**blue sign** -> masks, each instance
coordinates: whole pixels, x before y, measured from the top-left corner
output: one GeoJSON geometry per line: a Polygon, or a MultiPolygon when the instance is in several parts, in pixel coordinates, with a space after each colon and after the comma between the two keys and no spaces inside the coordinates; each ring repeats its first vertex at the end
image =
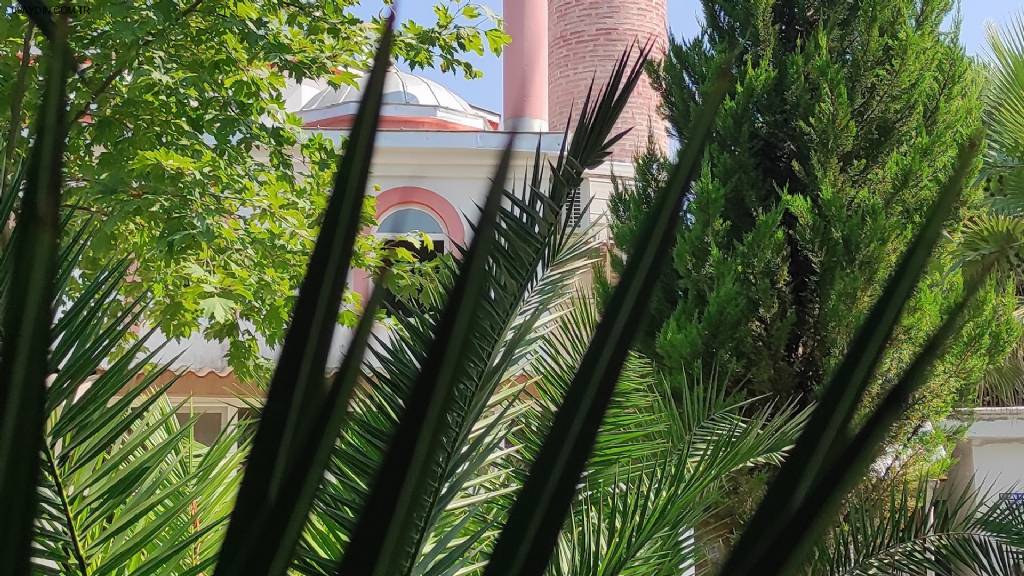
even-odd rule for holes
{"type": "Polygon", "coordinates": [[[1000,493],[999,500],[1011,504],[1017,505],[1021,505],[1024,501],[1024,493],[1019,492],[1000,493]]]}

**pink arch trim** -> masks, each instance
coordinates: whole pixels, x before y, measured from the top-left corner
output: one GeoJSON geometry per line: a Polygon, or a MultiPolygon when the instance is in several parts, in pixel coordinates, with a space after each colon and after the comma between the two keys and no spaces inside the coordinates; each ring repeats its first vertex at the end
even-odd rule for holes
{"type": "MultiPolygon", "coordinates": [[[[383,215],[396,208],[404,206],[414,206],[423,209],[438,217],[452,242],[459,246],[464,246],[465,240],[465,228],[461,217],[457,210],[444,198],[438,194],[427,189],[413,186],[406,186],[389,189],[376,196],[376,216],[379,221],[383,215]]],[[[363,297],[364,302],[369,297],[370,289],[370,283],[369,274],[363,270],[357,269],[352,271],[352,288],[363,297]]]]}
{"type": "Polygon", "coordinates": [[[376,213],[378,220],[388,212],[397,207],[412,205],[423,208],[437,217],[443,225],[450,239],[456,244],[462,246],[465,240],[465,229],[461,217],[456,209],[443,197],[436,193],[424,188],[409,186],[388,189],[377,196],[376,213]]]}

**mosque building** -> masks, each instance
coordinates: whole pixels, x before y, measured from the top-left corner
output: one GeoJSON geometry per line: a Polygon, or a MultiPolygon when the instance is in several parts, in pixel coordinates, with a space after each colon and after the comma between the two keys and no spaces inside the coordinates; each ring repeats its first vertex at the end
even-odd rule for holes
{"type": "MultiPolygon", "coordinates": [[[[394,68],[388,74],[371,180],[377,188],[377,235],[392,237],[415,231],[428,234],[440,252],[469,241],[471,221],[489,185],[496,161],[511,132],[521,133],[514,145],[513,172],[521,174],[532,164],[538,143],[545,162],[558,154],[572,109],[577,109],[594,79],[599,86],[627,46],[634,42],[652,41],[655,55],[667,49],[667,0],[504,0],[504,19],[512,41],[503,54],[503,112],[478,108],[438,82],[394,68]]],[[[967,430],[956,449],[949,479],[955,486],[985,490],[989,498],[1024,498],[1024,407],[961,410],[943,425],[967,430]]],[[[190,398],[189,409],[199,413],[196,439],[209,441],[246,406],[239,398],[239,382],[226,362],[227,344],[208,341],[197,335],[186,341],[167,342],[163,356],[176,359],[165,379],[177,378],[169,392],[172,402],[190,398]]],[[[634,129],[616,145],[608,162],[586,173],[576,208],[581,224],[589,225],[605,212],[614,177],[628,180],[633,173],[632,158],[652,139],[665,150],[669,140],[658,110],[658,95],[644,78],[636,89],[615,130],[634,129]]],[[[338,143],[354,122],[364,81],[360,79],[357,86],[332,87],[312,79],[289,86],[284,96],[287,109],[300,117],[307,134],[320,134],[338,143]]],[[[356,270],[351,277],[351,287],[365,295],[370,290],[369,275],[356,270]]],[[[336,367],[343,352],[338,347],[331,361],[336,367]]],[[[272,358],[275,350],[265,349],[265,356],[272,358]]]]}
{"type": "MultiPolygon", "coordinates": [[[[667,0],[505,0],[503,17],[512,40],[503,53],[503,111],[499,113],[475,106],[439,82],[393,68],[388,72],[371,179],[375,187],[378,228],[374,232],[386,237],[418,231],[430,235],[437,250],[445,251],[470,240],[471,226],[510,132],[522,133],[515,139],[512,171],[521,175],[532,164],[539,144],[544,163],[558,155],[572,110],[578,110],[593,80],[599,87],[625,49],[634,43],[653,42],[653,54],[663,54],[667,47],[667,0]]],[[[237,398],[240,383],[226,362],[227,345],[195,335],[188,340],[167,342],[162,355],[173,359],[171,377],[177,377],[169,392],[172,401],[190,397],[189,409],[201,413],[196,439],[211,438],[245,406],[237,398]]],[[[595,221],[605,212],[613,178],[629,179],[633,173],[632,158],[652,139],[664,149],[669,141],[658,108],[659,98],[646,78],[641,80],[614,131],[633,128],[629,135],[617,143],[607,163],[587,172],[574,210],[583,226],[595,221]]],[[[306,134],[320,134],[339,143],[354,122],[366,77],[353,86],[332,87],[312,79],[288,86],[284,97],[287,109],[301,118],[306,134]]],[[[365,295],[370,290],[368,274],[354,270],[350,286],[365,295]]],[[[342,353],[339,349],[331,360],[337,366],[342,353]]],[[[267,349],[264,354],[271,359],[275,351],[267,349]]]]}

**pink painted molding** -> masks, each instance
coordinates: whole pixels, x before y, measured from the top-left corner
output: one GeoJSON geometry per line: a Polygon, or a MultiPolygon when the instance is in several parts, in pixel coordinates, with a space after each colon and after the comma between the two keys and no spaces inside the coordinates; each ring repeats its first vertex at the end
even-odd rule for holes
{"type": "Polygon", "coordinates": [[[409,186],[391,188],[381,193],[376,197],[377,201],[376,213],[378,221],[386,214],[401,206],[412,205],[430,212],[439,219],[450,239],[458,245],[463,245],[465,240],[465,229],[460,215],[448,200],[436,193],[424,188],[409,186]]]}
{"type": "MultiPolygon", "coordinates": [[[[458,246],[464,246],[466,230],[460,214],[448,200],[438,194],[427,189],[413,186],[404,186],[390,189],[377,195],[376,215],[378,222],[384,216],[397,208],[410,206],[422,209],[434,215],[441,223],[451,241],[458,246]]],[[[370,277],[367,271],[356,269],[352,272],[352,288],[363,297],[364,301],[368,298],[370,290],[370,277]]]]}

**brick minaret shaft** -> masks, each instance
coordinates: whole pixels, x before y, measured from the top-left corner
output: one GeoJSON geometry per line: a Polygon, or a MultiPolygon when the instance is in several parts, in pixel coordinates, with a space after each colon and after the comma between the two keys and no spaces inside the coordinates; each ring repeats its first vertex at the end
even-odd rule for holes
{"type": "MultiPolygon", "coordinates": [[[[595,90],[604,82],[617,59],[631,42],[654,40],[653,58],[661,58],[667,49],[667,0],[548,0],[549,69],[548,82],[550,127],[556,132],[564,129],[571,109],[577,114],[592,78],[596,78],[595,90]]],[[[633,131],[615,147],[612,160],[630,161],[636,153],[644,148],[650,131],[663,150],[667,150],[667,137],[658,107],[660,99],[644,76],[623,113],[615,131],[633,126],[633,131]]]]}

